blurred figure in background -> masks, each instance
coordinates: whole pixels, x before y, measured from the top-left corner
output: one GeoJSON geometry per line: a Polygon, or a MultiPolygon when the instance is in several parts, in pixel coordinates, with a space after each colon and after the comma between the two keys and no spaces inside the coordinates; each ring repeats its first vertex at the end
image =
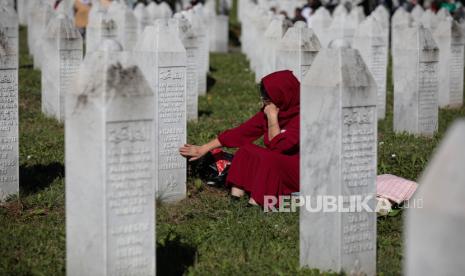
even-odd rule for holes
{"type": "Polygon", "coordinates": [[[299,21],[301,21],[306,22],[306,18],[302,16],[302,8],[296,8],[294,14],[294,18],[292,20],[293,23],[295,23],[299,21]]]}
{"type": "Polygon", "coordinates": [[[74,4],[75,24],[82,36],[84,39],[85,37],[85,32],[88,22],[88,15],[92,5],[91,0],[75,0],[74,4]]]}

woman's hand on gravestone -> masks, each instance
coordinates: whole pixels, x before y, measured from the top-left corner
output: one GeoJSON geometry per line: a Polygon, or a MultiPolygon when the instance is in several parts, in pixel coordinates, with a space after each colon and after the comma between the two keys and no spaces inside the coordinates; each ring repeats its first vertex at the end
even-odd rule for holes
{"type": "Polygon", "coordinates": [[[194,161],[199,159],[203,156],[208,152],[208,149],[204,146],[199,146],[187,144],[184,145],[184,146],[179,149],[180,154],[185,157],[188,158],[189,161],[194,161]]]}

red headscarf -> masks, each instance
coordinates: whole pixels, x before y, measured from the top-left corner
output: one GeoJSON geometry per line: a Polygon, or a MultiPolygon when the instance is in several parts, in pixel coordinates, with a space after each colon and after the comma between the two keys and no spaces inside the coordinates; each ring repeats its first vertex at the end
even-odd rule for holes
{"type": "Polygon", "coordinates": [[[268,75],[261,80],[267,93],[273,103],[279,108],[279,112],[278,119],[281,124],[286,124],[290,120],[299,114],[300,110],[300,83],[290,70],[283,71],[279,71],[268,75]]]}

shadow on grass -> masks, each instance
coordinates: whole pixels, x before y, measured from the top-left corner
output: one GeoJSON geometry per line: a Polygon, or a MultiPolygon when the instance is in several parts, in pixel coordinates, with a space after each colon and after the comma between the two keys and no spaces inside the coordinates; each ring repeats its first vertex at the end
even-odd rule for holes
{"type": "Polygon", "coordinates": [[[215,79],[209,75],[207,77],[207,92],[209,92],[213,87],[216,83],[216,79],[215,79]]]}
{"type": "Polygon", "coordinates": [[[20,187],[22,195],[29,195],[37,192],[51,185],[54,180],[58,177],[64,177],[64,167],[62,163],[54,162],[46,165],[20,166],[19,172],[20,178],[20,187]]]}
{"type": "Polygon", "coordinates": [[[179,237],[176,237],[175,239],[168,241],[163,245],[158,244],[156,253],[157,261],[156,267],[157,269],[157,275],[184,275],[188,267],[193,265],[195,261],[197,250],[193,247],[180,241],[179,237]]]}
{"type": "Polygon", "coordinates": [[[212,115],[210,114],[214,113],[210,110],[199,110],[198,113],[198,117],[202,117],[203,116],[208,117],[212,115]]]}

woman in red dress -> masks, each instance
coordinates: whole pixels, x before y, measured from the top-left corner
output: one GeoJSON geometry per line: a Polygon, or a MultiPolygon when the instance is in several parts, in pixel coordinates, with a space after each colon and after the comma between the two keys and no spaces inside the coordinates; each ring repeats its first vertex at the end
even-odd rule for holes
{"type": "Polygon", "coordinates": [[[231,187],[231,196],[236,197],[243,197],[247,192],[250,196],[249,203],[255,205],[264,205],[264,196],[273,196],[288,195],[299,190],[299,145],[300,103],[300,84],[291,71],[279,71],[264,77],[261,82],[261,91],[264,107],[251,118],[237,127],[222,132],[217,138],[202,146],[191,145],[187,144],[180,148],[180,153],[191,161],[197,160],[211,150],[220,147],[239,148],[235,155],[228,174],[226,182],[231,187]],[[253,142],[264,135],[265,148],[253,144],[253,142]]]}

